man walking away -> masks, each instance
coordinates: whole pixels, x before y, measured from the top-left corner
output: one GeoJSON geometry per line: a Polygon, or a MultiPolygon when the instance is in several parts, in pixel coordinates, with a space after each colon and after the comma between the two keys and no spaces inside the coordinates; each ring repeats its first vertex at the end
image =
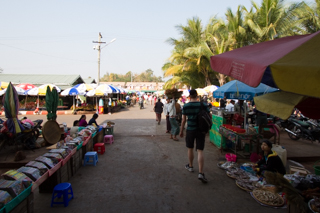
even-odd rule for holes
{"type": "MultiPolygon", "coordinates": [[[[182,112],[182,121],[181,126],[180,137],[184,137],[184,127],[187,120],[186,141],[186,146],[188,149],[188,155],[189,163],[184,167],[190,172],[194,172],[193,165],[194,155],[193,150],[194,146],[194,142],[196,142],[196,150],[198,154],[198,162],[199,170],[198,179],[202,181],[203,183],[207,183],[207,179],[206,179],[203,171],[204,161],[203,151],[205,143],[205,133],[198,131],[197,116],[200,111],[201,107],[200,103],[197,99],[197,91],[193,89],[189,92],[190,96],[190,102],[184,105],[182,112]],[[188,120],[185,119],[188,118],[188,120]]],[[[209,109],[205,106],[204,107],[209,114],[209,109]]]]}

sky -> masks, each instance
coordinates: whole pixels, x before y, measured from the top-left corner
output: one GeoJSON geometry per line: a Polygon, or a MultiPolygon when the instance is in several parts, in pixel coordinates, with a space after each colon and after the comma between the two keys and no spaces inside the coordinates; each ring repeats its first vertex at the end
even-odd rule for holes
{"type": "Polygon", "coordinates": [[[196,17],[201,18],[204,27],[212,16],[223,17],[228,7],[235,11],[240,4],[250,8],[251,0],[225,0],[221,1],[215,0],[163,0],[159,1],[147,0],[119,0],[115,1],[105,0],[93,0],[89,1],[79,0],[57,0],[53,1],[33,0],[23,0],[15,1],[1,0],[0,5],[0,67],[4,74],[79,74],[83,78],[98,78],[98,51],[92,48],[96,45],[92,41],[98,41],[99,31],[102,35],[102,41],[107,43],[116,38],[114,42],[110,43],[101,50],[100,69],[100,77],[107,73],[125,74],[130,71],[137,75],[148,69],[154,70],[154,76],[163,76],[162,67],[170,56],[173,47],[165,41],[169,38],[181,38],[175,26],[187,24],[187,20],[196,17]]]}

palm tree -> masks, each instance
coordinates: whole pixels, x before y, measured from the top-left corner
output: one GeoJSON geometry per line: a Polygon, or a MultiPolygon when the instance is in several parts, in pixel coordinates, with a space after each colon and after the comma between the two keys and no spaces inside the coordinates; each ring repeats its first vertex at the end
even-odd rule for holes
{"type": "Polygon", "coordinates": [[[245,17],[245,22],[253,32],[252,42],[255,43],[271,40],[278,38],[283,37],[294,34],[294,26],[296,25],[297,19],[295,13],[298,6],[299,8],[299,4],[294,4],[289,7],[284,7],[284,0],[262,0],[261,6],[252,1],[252,8],[249,12],[245,7],[244,9],[247,13],[245,17]]]}
{"type": "Polygon", "coordinates": [[[301,32],[303,34],[314,33],[320,30],[320,17],[319,19],[320,11],[320,0],[315,0],[315,2],[313,4],[309,5],[303,2],[301,3],[299,9],[295,12],[297,12],[297,16],[299,21],[301,32]]]}

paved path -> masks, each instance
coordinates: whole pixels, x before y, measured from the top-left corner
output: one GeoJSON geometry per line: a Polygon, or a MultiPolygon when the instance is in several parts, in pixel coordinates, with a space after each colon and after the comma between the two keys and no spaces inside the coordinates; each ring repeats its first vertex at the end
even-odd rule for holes
{"type": "MultiPolygon", "coordinates": [[[[139,110],[138,106],[110,115],[99,116],[98,123],[110,120],[116,122],[115,133],[115,143],[111,145],[106,145],[106,151],[104,155],[99,155],[99,161],[96,167],[90,166],[83,167],[68,181],[72,184],[75,198],[70,202],[68,207],[50,207],[51,194],[40,194],[36,191],[34,204],[35,212],[113,212],[230,212],[284,212],[287,210],[269,208],[260,206],[250,195],[236,186],[234,181],[226,176],[225,172],[216,166],[219,158],[223,157],[215,146],[211,144],[207,138],[205,150],[205,174],[210,183],[204,184],[197,179],[198,166],[195,160],[195,173],[190,173],[183,167],[187,162],[187,150],[183,139],[177,142],[169,139],[169,134],[165,134],[165,122],[157,125],[152,107],[147,105],[145,109],[139,110]]],[[[65,117],[58,115],[58,122],[66,121],[69,125],[80,116],[65,117]]],[[[87,119],[92,116],[87,115],[87,119]]]]}

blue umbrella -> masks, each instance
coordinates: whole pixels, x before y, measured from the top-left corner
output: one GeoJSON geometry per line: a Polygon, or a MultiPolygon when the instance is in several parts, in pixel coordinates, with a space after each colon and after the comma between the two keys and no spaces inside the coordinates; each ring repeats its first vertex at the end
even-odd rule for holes
{"type": "Polygon", "coordinates": [[[258,87],[252,87],[237,80],[233,80],[225,84],[213,92],[213,97],[218,98],[222,98],[226,97],[228,99],[250,100],[253,100],[253,97],[261,95],[267,93],[278,91],[278,89],[268,86],[262,83],[260,83],[258,87]]]}

